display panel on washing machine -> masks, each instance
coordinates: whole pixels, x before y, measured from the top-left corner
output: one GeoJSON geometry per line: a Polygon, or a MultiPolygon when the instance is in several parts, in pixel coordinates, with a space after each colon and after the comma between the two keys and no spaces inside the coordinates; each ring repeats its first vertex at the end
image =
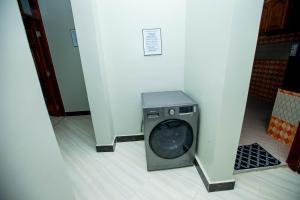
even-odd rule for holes
{"type": "Polygon", "coordinates": [[[179,108],[179,112],[180,114],[191,113],[193,112],[193,106],[184,106],[179,108]]]}

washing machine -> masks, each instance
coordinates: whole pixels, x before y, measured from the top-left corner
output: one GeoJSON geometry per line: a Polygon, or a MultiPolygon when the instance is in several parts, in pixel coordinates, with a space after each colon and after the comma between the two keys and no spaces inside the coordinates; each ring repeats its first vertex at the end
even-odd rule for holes
{"type": "Polygon", "coordinates": [[[196,145],[198,129],[199,111],[197,103],[182,91],[167,91],[165,92],[158,92],[142,93],[143,125],[145,143],[147,167],[147,171],[175,168],[189,166],[193,165],[194,157],[196,149],[196,145]]]}

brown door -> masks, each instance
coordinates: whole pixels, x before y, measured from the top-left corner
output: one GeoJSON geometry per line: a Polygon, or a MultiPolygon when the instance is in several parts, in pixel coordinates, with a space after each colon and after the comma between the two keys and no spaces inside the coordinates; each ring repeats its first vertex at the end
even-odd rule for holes
{"type": "Polygon", "coordinates": [[[266,3],[266,7],[268,7],[267,18],[266,25],[267,31],[272,31],[284,29],[285,26],[289,0],[270,0],[266,3]]]}
{"type": "Polygon", "coordinates": [[[292,146],[288,157],[287,162],[289,166],[292,170],[297,171],[299,172],[300,168],[300,124],[299,124],[296,135],[292,144],[292,146]]]}
{"type": "Polygon", "coordinates": [[[268,5],[265,3],[263,9],[261,18],[260,27],[260,33],[265,33],[267,30],[267,20],[269,9],[268,5]]]}
{"type": "Polygon", "coordinates": [[[41,17],[40,12],[38,5],[37,0],[18,0],[28,40],[33,58],[36,68],[45,101],[49,114],[55,116],[59,116],[64,115],[64,110],[56,78],[48,44],[41,17]]]}

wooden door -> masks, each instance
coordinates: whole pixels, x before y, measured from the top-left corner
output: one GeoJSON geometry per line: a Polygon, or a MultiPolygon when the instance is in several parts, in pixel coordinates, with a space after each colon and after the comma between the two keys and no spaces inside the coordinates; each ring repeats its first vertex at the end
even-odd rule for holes
{"type": "Polygon", "coordinates": [[[260,27],[260,33],[265,33],[267,30],[267,20],[269,9],[268,5],[269,4],[265,3],[263,9],[261,18],[260,27]]]}
{"type": "Polygon", "coordinates": [[[267,32],[272,31],[281,30],[285,28],[286,18],[288,10],[288,8],[289,0],[270,0],[265,3],[268,11],[266,15],[267,16],[266,25],[266,30],[267,32]]]}
{"type": "Polygon", "coordinates": [[[296,135],[292,144],[292,145],[287,161],[288,165],[292,170],[297,171],[299,172],[300,168],[300,124],[299,124],[296,135]]]}
{"type": "Polygon", "coordinates": [[[37,0],[18,0],[28,40],[33,58],[35,64],[41,87],[45,101],[49,114],[55,116],[59,116],[64,115],[64,110],[63,105],[58,87],[53,65],[47,40],[42,21],[38,5],[37,0]]]}

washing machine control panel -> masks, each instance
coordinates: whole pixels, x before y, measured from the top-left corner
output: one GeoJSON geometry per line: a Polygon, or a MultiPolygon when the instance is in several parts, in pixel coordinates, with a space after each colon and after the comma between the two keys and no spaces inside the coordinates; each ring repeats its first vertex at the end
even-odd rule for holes
{"type": "Polygon", "coordinates": [[[175,115],[175,110],[173,109],[169,109],[169,115],[171,116],[175,115]]]}
{"type": "Polygon", "coordinates": [[[179,107],[179,113],[182,114],[193,113],[194,111],[194,106],[181,106],[183,107],[179,107]]]}
{"type": "Polygon", "coordinates": [[[152,118],[158,118],[160,115],[158,111],[149,111],[147,114],[147,118],[152,119],[150,118],[154,119],[152,118]]]}
{"type": "Polygon", "coordinates": [[[192,105],[190,106],[178,106],[162,108],[148,110],[147,113],[147,118],[149,119],[153,119],[165,116],[169,116],[184,115],[189,115],[193,116],[193,115],[196,111],[196,106],[192,105]]]}

